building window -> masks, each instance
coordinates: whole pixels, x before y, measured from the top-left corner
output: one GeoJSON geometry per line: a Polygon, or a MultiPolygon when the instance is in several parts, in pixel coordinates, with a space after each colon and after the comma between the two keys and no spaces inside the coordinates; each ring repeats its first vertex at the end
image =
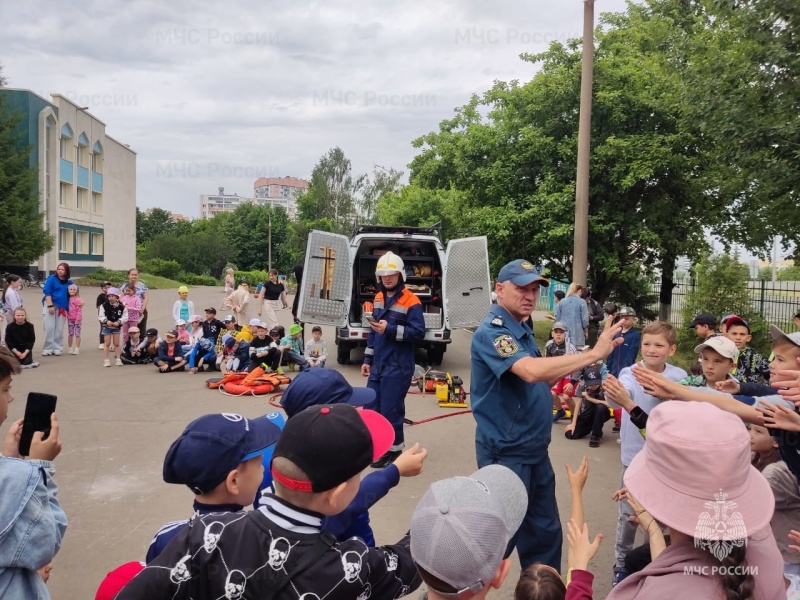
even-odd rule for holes
{"type": "Polygon", "coordinates": [[[76,244],[75,253],[89,255],[89,232],[85,231],[76,231],[76,244]]]}
{"type": "Polygon", "coordinates": [[[59,205],[67,208],[71,208],[72,204],[71,197],[71,185],[66,183],[60,183],[59,205]]]}
{"type": "Polygon", "coordinates": [[[86,167],[86,147],[78,144],[76,151],[76,160],[77,164],[81,166],[86,167]]]}
{"type": "Polygon", "coordinates": [[[79,211],[88,211],[88,192],[85,188],[77,187],[77,194],[76,209],[79,211]]]}
{"type": "Polygon", "coordinates": [[[93,214],[102,215],[103,213],[103,201],[102,194],[95,192],[92,193],[91,207],[91,211],[93,214]]]}
{"type": "Polygon", "coordinates": [[[69,159],[69,144],[71,140],[68,138],[61,137],[60,140],[60,158],[67,160],[69,159]]]}
{"type": "Polygon", "coordinates": [[[103,233],[91,233],[91,255],[103,255],[103,233]]]}
{"type": "Polygon", "coordinates": [[[73,230],[69,229],[59,228],[59,252],[70,254],[73,253],[73,242],[74,234],[73,230]]]}

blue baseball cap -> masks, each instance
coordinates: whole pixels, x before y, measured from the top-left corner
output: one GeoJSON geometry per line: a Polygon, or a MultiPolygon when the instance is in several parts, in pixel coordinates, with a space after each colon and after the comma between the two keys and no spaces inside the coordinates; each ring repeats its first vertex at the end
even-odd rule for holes
{"type": "Polygon", "coordinates": [[[549,286],[549,280],[541,276],[532,263],[523,259],[518,259],[503,266],[499,272],[497,282],[502,283],[509,281],[515,285],[522,287],[538,281],[543,286],[549,286]]]}
{"type": "Polygon", "coordinates": [[[165,482],[187,485],[195,494],[204,494],[211,491],[226,479],[229,473],[241,463],[266,453],[279,439],[281,430],[273,421],[265,416],[250,420],[238,414],[223,413],[205,415],[191,422],[176,441],[170,447],[166,455],[163,468],[163,478],[165,482]]]}
{"type": "Polygon", "coordinates": [[[339,371],[322,368],[315,368],[298,374],[289,385],[281,398],[281,404],[289,419],[306,408],[314,405],[337,404],[349,404],[355,406],[361,406],[374,401],[376,395],[374,390],[364,387],[353,388],[339,371]]]}

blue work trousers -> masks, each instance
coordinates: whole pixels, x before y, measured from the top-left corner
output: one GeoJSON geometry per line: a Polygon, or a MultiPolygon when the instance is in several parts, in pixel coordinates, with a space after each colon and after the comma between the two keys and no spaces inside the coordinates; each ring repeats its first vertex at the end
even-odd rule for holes
{"type": "Polygon", "coordinates": [[[519,476],[528,491],[528,508],[522,524],[510,544],[512,548],[516,545],[522,570],[535,563],[547,564],[561,573],[562,531],[555,493],[555,477],[549,457],[545,456],[541,462],[534,464],[519,463],[517,459],[506,459],[492,455],[491,449],[477,446],[477,461],[479,468],[492,464],[500,464],[509,468],[519,476]]]}
{"type": "Polygon", "coordinates": [[[412,378],[407,374],[383,375],[379,376],[370,375],[367,386],[375,391],[376,397],[372,403],[364,406],[365,409],[377,411],[387,419],[393,427],[395,432],[395,439],[391,450],[395,451],[403,449],[404,437],[405,398],[412,378]]]}

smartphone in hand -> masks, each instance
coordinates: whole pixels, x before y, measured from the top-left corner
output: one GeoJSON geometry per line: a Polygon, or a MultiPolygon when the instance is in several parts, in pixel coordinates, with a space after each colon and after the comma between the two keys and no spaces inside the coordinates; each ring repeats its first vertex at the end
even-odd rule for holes
{"type": "Polygon", "coordinates": [[[21,456],[29,456],[30,452],[30,448],[34,433],[38,431],[44,432],[43,439],[47,438],[50,432],[51,422],[51,416],[54,411],[55,413],[57,397],[54,395],[34,392],[30,392],[27,399],[19,447],[19,452],[21,456]]]}
{"type": "Polygon", "coordinates": [[[368,313],[364,315],[364,317],[369,323],[373,323],[377,322],[377,321],[374,316],[370,313],[368,313]]]}

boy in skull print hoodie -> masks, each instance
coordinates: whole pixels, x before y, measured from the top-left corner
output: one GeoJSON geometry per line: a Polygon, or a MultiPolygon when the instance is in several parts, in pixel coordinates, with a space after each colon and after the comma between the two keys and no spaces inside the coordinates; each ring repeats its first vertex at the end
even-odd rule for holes
{"type": "MultiPolygon", "coordinates": [[[[288,599],[365,600],[372,598],[398,598],[414,591],[421,583],[410,554],[410,537],[408,533],[395,545],[372,548],[356,537],[341,543],[321,529],[322,518],[344,511],[358,491],[361,471],[390,448],[395,434],[389,422],[378,413],[343,404],[309,407],[288,421],[275,447],[271,467],[275,492],[265,496],[259,509],[246,513],[209,514],[193,518],[155,559],[118,594],[117,600],[162,598],[205,600],[224,598],[230,600],[263,598],[288,599]]],[[[230,465],[258,457],[264,440],[237,445],[230,453],[230,465]]],[[[250,486],[250,478],[262,480],[257,470],[247,475],[244,468],[234,485],[250,486]]],[[[250,439],[257,428],[240,416],[242,438],[250,439]]],[[[211,478],[201,487],[194,483],[195,493],[211,484],[211,478]]]]}

